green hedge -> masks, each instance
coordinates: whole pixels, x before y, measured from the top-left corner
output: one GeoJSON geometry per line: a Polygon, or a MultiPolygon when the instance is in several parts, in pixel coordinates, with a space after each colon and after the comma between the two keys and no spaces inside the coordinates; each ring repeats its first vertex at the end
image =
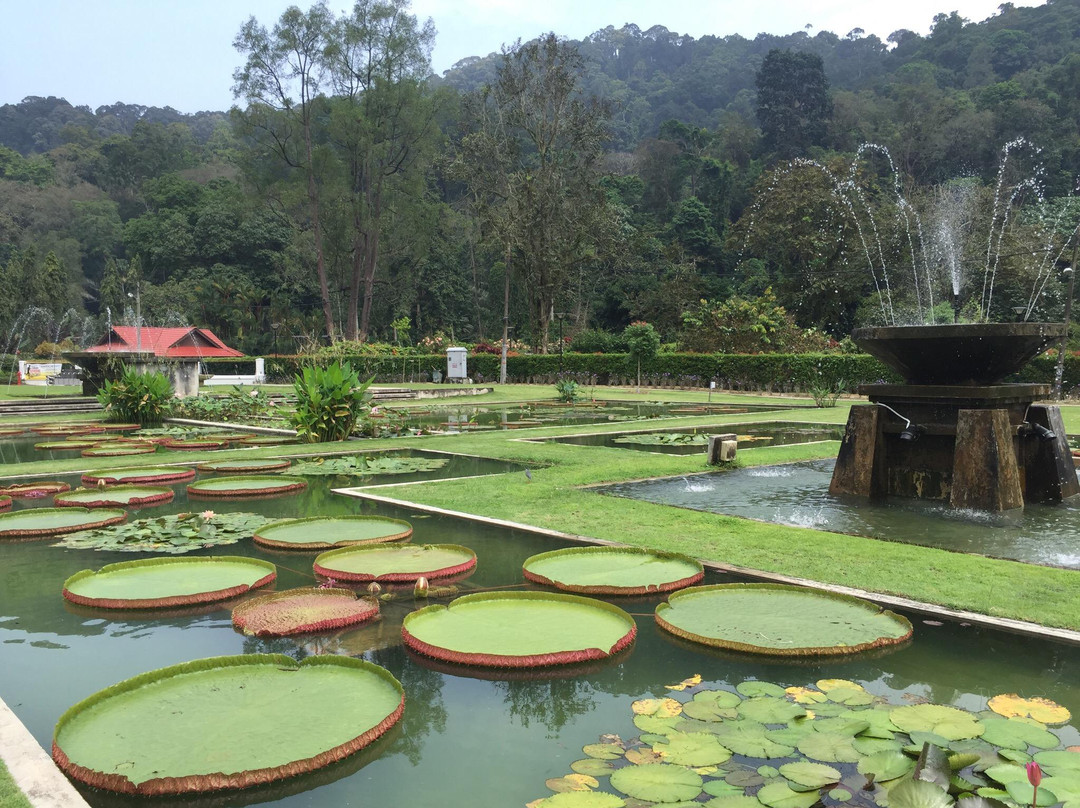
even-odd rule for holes
{"type": "MultiPolygon", "coordinates": [[[[875,358],[862,354],[707,354],[677,353],[660,355],[642,366],[642,384],[649,386],[707,388],[710,381],[716,381],[718,388],[753,391],[798,392],[842,382],[846,390],[853,390],[860,384],[902,381],[875,358]]],[[[509,356],[507,360],[508,382],[552,384],[560,375],[566,376],[585,384],[634,385],[636,373],[625,354],[566,353],[560,358],[558,354],[509,356]]],[[[445,374],[446,359],[444,354],[397,357],[347,356],[364,380],[373,376],[378,383],[385,384],[430,380],[433,369],[445,374]]],[[[306,364],[326,364],[337,360],[300,356],[267,356],[266,369],[270,382],[291,383],[294,375],[306,364]]],[[[1053,384],[1056,359],[1046,354],[1035,359],[1011,381],[1053,384]]],[[[469,376],[476,382],[498,381],[500,356],[492,354],[476,354],[468,357],[469,376]]],[[[1067,393],[1080,384],[1080,356],[1070,354],[1066,357],[1063,389],[1067,393]]],[[[208,360],[204,360],[210,372],[228,372],[221,368],[238,365],[238,360],[208,360]]]]}

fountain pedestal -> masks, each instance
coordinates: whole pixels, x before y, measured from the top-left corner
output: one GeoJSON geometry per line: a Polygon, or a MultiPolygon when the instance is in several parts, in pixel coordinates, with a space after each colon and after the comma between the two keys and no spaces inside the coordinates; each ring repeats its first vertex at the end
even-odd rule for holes
{"type": "Polygon", "coordinates": [[[852,334],[858,344],[904,376],[909,383],[866,385],[859,389],[872,403],[852,407],[830,487],[832,494],[878,499],[891,496],[944,501],[957,508],[1003,511],[1022,508],[1025,502],[1057,502],[1080,494],[1080,490],[1058,407],[1035,402],[1050,395],[1048,384],[1000,384],[1000,379],[1018,369],[1064,331],[1060,324],[1012,324],[861,329],[852,334]]]}

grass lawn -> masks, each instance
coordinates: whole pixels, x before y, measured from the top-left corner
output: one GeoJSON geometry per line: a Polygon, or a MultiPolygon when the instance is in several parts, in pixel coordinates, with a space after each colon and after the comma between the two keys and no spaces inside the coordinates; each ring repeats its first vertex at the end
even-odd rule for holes
{"type": "Polygon", "coordinates": [[[31,804],[27,798],[15,784],[3,762],[0,760],[0,808],[30,808],[31,804]]]}
{"type": "MultiPolygon", "coordinates": [[[[634,545],[679,551],[707,560],[906,597],[959,609],[1080,630],[1080,571],[1049,568],[917,546],[764,523],[611,497],[583,488],[591,484],[706,471],[703,455],[664,455],[610,448],[523,441],[530,438],[571,434],[689,426],[722,428],[726,424],[754,421],[793,420],[815,423],[844,423],[850,400],[832,408],[614,423],[592,426],[552,427],[353,442],[348,444],[283,446],[212,453],[214,458],[276,456],[405,447],[466,453],[520,462],[532,468],[532,483],[522,473],[379,489],[379,493],[409,501],[634,545]]],[[[69,473],[87,469],[198,461],[211,453],[185,453],[182,457],[147,455],[124,458],[122,464],[104,457],[20,464],[17,475],[69,473]]],[[[758,465],[835,456],[838,442],[741,450],[738,465],[758,465]]],[[[549,387],[515,385],[498,393],[537,400],[549,387]]],[[[706,394],[664,390],[641,394],[641,400],[686,396],[702,402],[706,394]]],[[[1080,408],[1069,407],[1068,419],[1080,426],[1080,408]]],[[[775,402],[776,397],[757,397],[756,401],[775,402]]]]}

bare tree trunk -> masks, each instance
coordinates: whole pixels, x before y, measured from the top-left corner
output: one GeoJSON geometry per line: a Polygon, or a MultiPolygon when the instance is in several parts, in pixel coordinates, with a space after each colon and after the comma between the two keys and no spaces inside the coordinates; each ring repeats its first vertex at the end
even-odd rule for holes
{"type": "Polygon", "coordinates": [[[345,339],[353,341],[358,340],[358,320],[360,280],[364,274],[364,264],[367,254],[364,237],[362,232],[358,213],[354,218],[354,225],[352,271],[350,281],[348,308],[345,325],[345,339]]]}
{"type": "Polygon", "coordinates": [[[304,130],[307,164],[308,195],[311,208],[313,233],[317,265],[317,273],[327,336],[330,342],[334,341],[335,328],[326,272],[323,248],[318,199],[313,167],[310,125],[305,123],[304,130]]]}
{"type": "MultiPolygon", "coordinates": [[[[379,234],[377,228],[367,236],[367,247],[364,270],[364,292],[359,331],[359,339],[367,340],[369,332],[371,311],[374,293],[374,282],[376,273],[379,241],[379,234]]],[[[375,221],[379,221],[376,215],[375,221]]]]}

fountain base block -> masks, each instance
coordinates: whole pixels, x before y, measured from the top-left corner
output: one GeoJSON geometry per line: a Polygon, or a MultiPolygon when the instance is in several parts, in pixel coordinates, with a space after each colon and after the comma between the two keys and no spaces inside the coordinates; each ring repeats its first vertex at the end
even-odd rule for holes
{"type": "Polygon", "coordinates": [[[831,494],[875,499],[902,497],[946,501],[952,506],[997,512],[1022,508],[1025,502],[1058,502],[1080,494],[1080,489],[1058,407],[1033,403],[1049,394],[1049,386],[1036,384],[954,385],[884,384],[860,387],[871,403],[852,407],[830,487],[831,494]],[[910,429],[903,437],[909,422],[918,438],[910,441],[910,429]],[[1036,425],[1054,434],[1040,438],[1036,425]]]}

